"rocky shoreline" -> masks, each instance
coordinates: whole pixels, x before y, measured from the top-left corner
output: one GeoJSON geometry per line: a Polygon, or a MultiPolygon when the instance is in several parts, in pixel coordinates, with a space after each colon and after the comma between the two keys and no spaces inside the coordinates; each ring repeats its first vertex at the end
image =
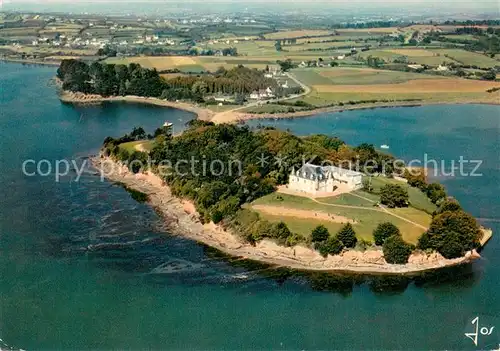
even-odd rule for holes
{"type": "Polygon", "coordinates": [[[286,247],[278,245],[270,240],[263,240],[254,246],[244,242],[237,236],[218,225],[212,223],[202,224],[192,203],[173,196],[168,186],[157,176],[150,172],[134,174],[123,165],[103,156],[91,158],[93,166],[110,181],[119,182],[134,190],[142,192],[148,195],[148,201],[165,220],[165,225],[171,234],[183,236],[210,246],[230,255],[266,263],[272,265],[301,270],[331,272],[341,272],[371,274],[411,274],[469,263],[481,257],[475,251],[469,252],[463,257],[454,259],[446,259],[437,253],[428,254],[416,252],[411,255],[408,263],[403,265],[389,264],[384,260],[382,251],[378,249],[370,249],[363,252],[354,250],[347,250],[339,255],[324,258],[317,252],[305,246],[286,247]]]}
{"type": "Polygon", "coordinates": [[[127,95],[129,96],[119,96],[105,97],[95,94],[86,94],[77,92],[61,91],[59,98],[62,102],[74,104],[99,104],[105,102],[126,102],[146,104],[173,108],[182,110],[196,114],[199,119],[206,120],[210,120],[214,114],[211,110],[183,102],[174,102],[156,98],[127,95]]]}

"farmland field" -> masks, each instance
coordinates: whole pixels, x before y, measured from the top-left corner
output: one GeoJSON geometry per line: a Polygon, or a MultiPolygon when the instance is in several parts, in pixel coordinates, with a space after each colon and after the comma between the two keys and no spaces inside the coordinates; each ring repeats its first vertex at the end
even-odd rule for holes
{"type": "Polygon", "coordinates": [[[425,79],[444,78],[434,76],[408,72],[382,70],[378,70],[369,68],[309,68],[305,69],[297,69],[293,71],[294,75],[305,84],[314,87],[318,85],[360,85],[389,84],[402,83],[417,79],[425,79]]]}
{"type": "Polygon", "coordinates": [[[476,93],[485,92],[489,89],[498,87],[499,83],[487,81],[483,81],[447,78],[432,78],[428,79],[416,79],[401,83],[397,83],[379,84],[375,83],[371,84],[366,83],[363,85],[358,84],[354,85],[314,85],[313,88],[318,92],[330,92],[337,93],[341,92],[348,93],[388,93],[392,94],[405,93],[443,93],[441,92],[458,93],[464,92],[469,93],[476,93]]]}
{"type": "Polygon", "coordinates": [[[264,37],[267,39],[286,39],[304,37],[323,36],[327,36],[332,34],[332,31],[326,30],[298,30],[294,31],[284,31],[265,34],[264,37]]]}
{"type": "Polygon", "coordinates": [[[371,100],[401,101],[456,102],[498,98],[498,93],[486,93],[488,89],[500,86],[499,82],[473,80],[429,75],[415,73],[372,69],[368,68],[309,68],[293,70],[293,74],[301,81],[312,88],[311,92],[306,96],[299,99],[315,106],[325,106],[334,103],[346,103],[371,100]]]}
{"type": "Polygon", "coordinates": [[[435,51],[439,52],[442,56],[446,55],[450,58],[461,63],[465,65],[476,65],[476,66],[488,68],[496,66],[500,66],[500,62],[496,59],[477,53],[467,51],[458,49],[441,49],[435,51]]]}
{"type": "Polygon", "coordinates": [[[137,63],[144,67],[151,68],[155,68],[160,71],[169,69],[178,68],[181,66],[190,66],[199,64],[195,58],[184,56],[159,56],[157,57],[134,57],[121,59],[119,58],[111,58],[107,60],[108,63],[121,64],[137,63]]]}
{"type": "Polygon", "coordinates": [[[369,56],[377,57],[382,59],[387,62],[393,62],[397,58],[403,56],[407,56],[408,60],[408,63],[423,64],[436,66],[445,63],[458,63],[453,58],[444,56],[445,55],[438,50],[422,49],[403,49],[393,48],[387,49],[372,50],[364,52],[361,52],[358,56],[365,59],[369,56]]]}

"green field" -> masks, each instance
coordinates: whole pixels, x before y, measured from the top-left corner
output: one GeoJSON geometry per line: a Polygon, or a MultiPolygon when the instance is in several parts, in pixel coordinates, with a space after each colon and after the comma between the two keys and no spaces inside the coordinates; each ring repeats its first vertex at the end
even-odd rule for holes
{"type": "Polygon", "coordinates": [[[425,79],[444,78],[439,76],[428,75],[409,72],[378,70],[367,68],[360,69],[358,68],[349,68],[330,67],[326,68],[312,68],[296,69],[292,72],[300,81],[309,86],[320,85],[354,85],[377,84],[394,84],[401,83],[416,79],[425,79]]]}
{"type": "Polygon", "coordinates": [[[379,193],[382,187],[388,184],[394,184],[402,186],[408,190],[409,196],[410,206],[415,208],[426,212],[430,214],[436,210],[437,208],[420,189],[410,186],[406,183],[390,178],[380,176],[378,177],[372,177],[371,182],[375,193],[379,193]]]}
{"type": "Polygon", "coordinates": [[[500,66],[500,61],[497,59],[491,58],[485,55],[458,49],[441,49],[437,51],[443,56],[446,55],[450,58],[465,65],[474,65],[485,68],[490,68],[496,66],[500,66]]]}
{"type": "Polygon", "coordinates": [[[141,148],[144,151],[150,151],[153,147],[153,141],[145,140],[138,140],[140,141],[135,141],[123,143],[119,145],[119,147],[131,153],[135,151],[140,151],[137,149],[141,148]]]}
{"type": "Polygon", "coordinates": [[[458,63],[450,57],[446,57],[440,50],[422,49],[407,49],[389,48],[385,49],[371,50],[359,53],[357,56],[365,59],[369,56],[378,57],[389,63],[403,56],[407,57],[408,63],[436,66],[445,63],[458,63]]]}

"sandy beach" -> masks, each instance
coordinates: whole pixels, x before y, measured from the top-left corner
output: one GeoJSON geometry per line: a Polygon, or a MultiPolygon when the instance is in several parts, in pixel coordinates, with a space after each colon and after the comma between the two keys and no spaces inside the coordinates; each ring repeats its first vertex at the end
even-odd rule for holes
{"type": "Polygon", "coordinates": [[[352,250],[345,251],[339,255],[324,258],[317,252],[305,246],[286,247],[278,245],[270,240],[264,240],[253,246],[244,242],[236,235],[213,223],[203,224],[199,221],[194,205],[190,202],[176,198],[160,178],[151,172],[134,174],[125,167],[108,158],[96,157],[91,160],[93,165],[99,171],[103,170],[108,180],[125,184],[129,188],[145,193],[149,196],[149,203],[165,220],[165,226],[169,233],[186,237],[210,246],[230,255],[263,262],[273,265],[303,270],[359,273],[374,274],[408,274],[468,263],[481,257],[475,251],[467,253],[464,257],[453,259],[445,259],[437,253],[428,255],[423,253],[414,253],[410,256],[409,263],[403,265],[389,264],[385,261],[381,249],[370,249],[364,252],[352,250]]]}
{"type": "Polygon", "coordinates": [[[373,103],[327,107],[304,111],[300,111],[288,113],[262,114],[256,114],[241,112],[244,107],[241,106],[234,109],[217,113],[201,106],[197,106],[187,102],[174,102],[156,98],[149,98],[137,96],[122,96],[104,97],[100,95],[78,93],[62,91],[60,95],[60,100],[67,103],[82,104],[90,104],[106,102],[125,102],[149,104],[159,106],[169,107],[183,110],[194,113],[202,120],[211,121],[217,124],[222,123],[239,123],[256,119],[268,119],[295,118],[312,116],[321,113],[330,113],[347,111],[352,110],[359,110],[381,108],[406,107],[412,107],[428,105],[457,104],[500,104],[500,92],[493,93],[487,99],[466,101],[436,102],[420,102],[396,101],[384,103],[373,103]]]}

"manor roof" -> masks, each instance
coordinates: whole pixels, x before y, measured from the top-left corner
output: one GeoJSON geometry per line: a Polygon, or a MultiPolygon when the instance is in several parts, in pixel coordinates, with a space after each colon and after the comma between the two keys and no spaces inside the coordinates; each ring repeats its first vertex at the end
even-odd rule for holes
{"type": "Polygon", "coordinates": [[[322,166],[314,165],[309,163],[305,163],[300,169],[295,172],[295,175],[299,177],[304,179],[315,180],[322,180],[332,176],[338,175],[350,177],[362,176],[363,173],[342,168],[334,166],[322,166]]]}

